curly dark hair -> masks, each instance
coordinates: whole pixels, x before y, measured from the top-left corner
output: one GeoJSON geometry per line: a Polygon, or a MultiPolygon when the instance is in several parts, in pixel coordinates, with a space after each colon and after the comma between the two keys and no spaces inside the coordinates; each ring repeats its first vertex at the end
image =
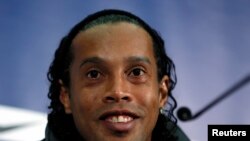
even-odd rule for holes
{"type": "Polygon", "coordinates": [[[110,23],[121,22],[126,22],[135,24],[141,27],[148,32],[152,39],[153,43],[154,55],[156,59],[157,66],[157,70],[158,82],[165,75],[169,76],[170,80],[168,97],[169,96],[168,102],[164,109],[164,114],[160,114],[157,121],[156,125],[153,131],[152,139],[157,141],[166,140],[175,140],[172,134],[176,127],[177,121],[173,113],[174,109],[177,107],[177,103],[175,99],[172,94],[172,90],[174,89],[176,82],[175,66],[173,62],[167,55],[164,46],[164,42],[158,33],[140,18],[128,12],[120,10],[108,9],[110,10],[103,10],[93,14],[87,17],[72,28],[70,32],[66,36],[62,38],[60,44],[55,53],[54,59],[50,66],[47,76],[50,83],[50,87],[49,89],[48,96],[51,101],[49,108],[51,111],[48,115],[48,126],[52,131],[55,136],[60,140],[82,140],[75,126],[72,115],[66,114],[63,106],[59,99],[61,85],[59,84],[59,80],[62,80],[65,86],[69,87],[70,84],[69,67],[74,57],[71,49],[72,41],[76,36],[80,32],[95,26],[97,25],[110,23]]]}

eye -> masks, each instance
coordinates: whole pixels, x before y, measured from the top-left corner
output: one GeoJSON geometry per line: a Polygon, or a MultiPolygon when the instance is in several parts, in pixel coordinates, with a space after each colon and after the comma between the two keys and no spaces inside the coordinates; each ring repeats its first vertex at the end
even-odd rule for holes
{"type": "Polygon", "coordinates": [[[128,74],[134,76],[136,77],[141,76],[146,72],[142,69],[140,68],[139,68],[136,68],[132,69],[132,71],[128,74]]]}
{"type": "Polygon", "coordinates": [[[95,70],[92,70],[87,73],[87,77],[93,79],[98,79],[100,77],[101,73],[99,71],[95,70]]]}

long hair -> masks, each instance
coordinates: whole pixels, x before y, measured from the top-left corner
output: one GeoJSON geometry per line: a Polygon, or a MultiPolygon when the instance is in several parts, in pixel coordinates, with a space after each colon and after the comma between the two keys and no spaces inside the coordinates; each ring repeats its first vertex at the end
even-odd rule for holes
{"type": "Polygon", "coordinates": [[[174,98],[172,94],[172,90],[174,89],[176,82],[175,66],[173,62],[167,55],[165,49],[163,40],[158,33],[140,18],[128,12],[120,10],[112,10],[103,10],[88,16],[80,22],[73,27],[70,32],[66,36],[62,38],[60,44],[55,53],[54,59],[50,66],[47,76],[50,84],[48,95],[49,99],[51,100],[49,108],[51,111],[48,115],[48,125],[56,137],[61,140],[80,140],[81,138],[74,124],[72,115],[66,114],[63,106],[59,99],[60,91],[60,87],[59,80],[62,80],[65,86],[69,87],[70,85],[69,67],[73,59],[72,46],[72,41],[76,36],[80,32],[95,26],[103,24],[121,22],[126,22],[138,25],[148,32],[151,37],[153,42],[153,46],[154,56],[156,59],[157,69],[157,73],[158,81],[160,81],[163,76],[166,75],[170,78],[169,90],[168,95],[169,97],[168,102],[164,109],[166,114],[160,114],[157,121],[156,125],[153,131],[153,140],[159,141],[173,138],[171,133],[175,130],[177,120],[174,115],[173,112],[177,105],[177,103],[174,98]]]}

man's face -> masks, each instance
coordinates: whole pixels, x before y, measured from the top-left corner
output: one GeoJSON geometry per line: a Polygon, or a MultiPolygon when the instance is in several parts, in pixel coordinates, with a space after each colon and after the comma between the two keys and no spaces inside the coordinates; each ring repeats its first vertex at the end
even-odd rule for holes
{"type": "Polygon", "coordinates": [[[98,25],[79,33],[72,42],[73,60],[70,69],[70,87],[64,87],[62,82],[60,81],[62,85],[60,99],[64,106],[66,114],[72,114],[77,128],[82,137],[88,141],[150,141],[152,132],[157,120],[160,108],[163,107],[167,99],[167,85],[168,77],[166,76],[159,82],[157,79],[157,69],[156,62],[153,51],[153,45],[150,35],[143,29],[136,25],[124,22],[112,24],[98,25]]]}

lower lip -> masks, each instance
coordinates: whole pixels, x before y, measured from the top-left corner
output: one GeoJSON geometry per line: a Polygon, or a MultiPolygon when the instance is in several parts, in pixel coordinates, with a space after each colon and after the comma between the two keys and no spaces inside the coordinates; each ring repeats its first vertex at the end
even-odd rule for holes
{"type": "Polygon", "coordinates": [[[134,128],[135,124],[135,119],[134,119],[131,121],[123,123],[121,122],[116,123],[108,121],[103,120],[102,122],[105,127],[110,130],[116,132],[128,132],[132,130],[134,128]]]}

